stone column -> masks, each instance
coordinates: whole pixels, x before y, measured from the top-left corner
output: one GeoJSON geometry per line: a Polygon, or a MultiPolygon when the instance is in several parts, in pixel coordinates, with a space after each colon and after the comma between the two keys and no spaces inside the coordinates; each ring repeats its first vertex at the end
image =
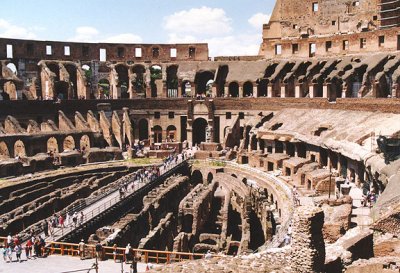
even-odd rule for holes
{"type": "Polygon", "coordinates": [[[295,87],[295,98],[299,98],[302,97],[301,94],[301,90],[300,86],[301,88],[300,84],[296,84],[295,87]]]}
{"type": "Polygon", "coordinates": [[[267,86],[267,95],[269,98],[273,97],[273,94],[272,85],[270,82],[267,86]]]}
{"type": "Polygon", "coordinates": [[[330,98],[331,96],[331,90],[330,85],[332,84],[324,84],[323,87],[323,98],[330,98]]]}
{"type": "Polygon", "coordinates": [[[288,85],[289,84],[282,84],[280,88],[281,92],[281,98],[285,98],[286,96],[286,89],[288,85]]]}
{"type": "Polygon", "coordinates": [[[294,214],[292,232],[293,230],[292,239],[291,264],[292,271],[300,273],[318,272],[324,272],[325,258],[325,247],[322,230],[324,222],[324,214],[322,209],[318,207],[311,207],[303,206],[297,208],[294,214]]]}

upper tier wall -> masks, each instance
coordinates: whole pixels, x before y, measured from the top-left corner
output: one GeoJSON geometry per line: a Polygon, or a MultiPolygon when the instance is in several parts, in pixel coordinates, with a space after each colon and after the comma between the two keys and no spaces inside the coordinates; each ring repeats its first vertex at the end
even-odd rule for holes
{"type": "Polygon", "coordinates": [[[121,44],[99,43],[84,43],[52,41],[47,41],[25,40],[0,38],[0,59],[17,59],[40,60],[60,60],[103,61],[119,62],[124,61],[137,61],[141,62],[150,61],[157,62],[194,60],[197,61],[208,61],[208,44],[203,43],[189,44],[121,44]],[[105,50],[105,60],[101,58],[100,50],[105,50]],[[176,56],[172,51],[176,50],[176,56]]]}

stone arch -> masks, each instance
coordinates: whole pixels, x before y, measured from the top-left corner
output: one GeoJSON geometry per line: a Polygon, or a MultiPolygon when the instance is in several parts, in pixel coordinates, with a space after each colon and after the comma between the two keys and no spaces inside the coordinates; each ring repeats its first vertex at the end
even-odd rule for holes
{"type": "Polygon", "coordinates": [[[5,142],[1,141],[3,142],[0,142],[0,159],[3,159],[10,158],[10,153],[8,148],[5,142]]]}
{"type": "Polygon", "coordinates": [[[108,79],[100,79],[98,82],[98,98],[102,99],[107,98],[110,96],[110,83],[108,79]]]}
{"type": "Polygon", "coordinates": [[[161,126],[157,125],[153,127],[153,137],[154,143],[161,143],[163,139],[162,138],[162,133],[163,131],[161,126]]]}
{"type": "Polygon", "coordinates": [[[54,154],[57,153],[59,153],[58,141],[57,140],[55,137],[52,137],[47,140],[47,152],[50,153],[50,152],[54,154]]]}
{"type": "Polygon", "coordinates": [[[211,90],[207,90],[209,81],[212,80],[213,82],[214,78],[214,73],[211,71],[199,71],[198,73],[197,71],[195,78],[196,90],[196,94],[210,94],[211,92],[211,90]]]}
{"type": "Polygon", "coordinates": [[[162,79],[162,67],[159,65],[155,64],[150,67],[150,81],[151,97],[157,97],[159,90],[158,91],[158,86],[160,82],[162,79]]]}
{"type": "Polygon", "coordinates": [[[78,99],[78,95],[77,76],[77,68],[75,65],[71,64],[64,64],[65,68],[67,71],[69,75],[69,85],[68,98],[77,99],[78,99]]]}
{"type": "Polygon", "coordinates": [[[267,80],[265,79],[261,79],[258,84],[257,89],[257,97],[267,97],[268,93],[267,95],[267,80]]]}
{"type": "Polygon", "coordinates": [[[75,141],[73,137],[72,136],[68,136],[64,139],[63,144],[63,151],[68,151],[66,150],[72,151],[74,150],[76,146],[75,145],[75,141]]]}
{"type": "Polygon", "coordinates": [[[128,67],[124,64],[117,64],[115,67],[115,71],[117,72],[118,76],[118,81],[117,88],[120,88],[121,96],[121,98],[129,98],[129,76],[128,67]]]}
{"type": "Polygon", "coordinates": [[[17,140],[14,145],[14,157],[26,157],[26,151],[24,143],[20,140],[17,140]]]}
{"type": "Polygon", "coordinates": [[[169,66],[168,66],[166,71],[167,75],[166,81],[167,87],[167,97],[177,97],[179,96],[178,91],[178,84],[179,86],[177,74],[178,69],[178,65],[171,65],[169,66]]]}
{"type": "Polygon", "coordinates": [[[206,129],[208,125],[207,121],[203,118],[197,118],[193,123],[192,127],[193,137],[192,136],[193,141],[193,145],[197,145],[196,144],[200,145],[201,143],[206,141],[206,129]]]}
{"type": "Polygon", "coordinates": [[[167,135],[167,139],[169,139],[171,141],[176,141],[177,132],[177,128],[173,125],[169,125],[166,130],[167,135]]]}
{"type": "Polygon", "coordinates": [[[229,66],[227,65],[223,65],[219,67],[218,70],[215,81],[217,90],[217,96],[219,97],[223,97],[225,93],[225,85],[227,76],[229,72],[229,66]]]}
{"type": "Polygon", "coordinates": [[[149,124],[147,119],[140,119],[138,123],[139,135],[139,139],[140,141],[144,140],[148,140],[149,138],[149,124]]]}
{"type": "Polygon", "coordinates": [[[250,81],[246,81],[243,85],[243,91],[244,97],[252,97],[253,95],[253,83],[250,81]]]}
{"type": "Polygon", "coordinates": [[[182,92],[181,96],[184,97],[188,97],[192,96],[192,86],[190,81],[186,80],[182,82],[181,89],[181,94],[182,92]]]}
{"type": "Polygon", "coordinates": [[[90,141],[90,139],[88,135],[83,135],[80,139],[80,150],[83,152],[85,152],[89,150],[91,146],[90,141]]]}
{"type": "Polygon", "coordinates": [[[203,175],[201,171],[199,170],[194,170],[191,175],[191,179],[192,183],[196,184],[199,183],[203,183],[203,175]]]}
{"type": "Polygon", "coordinates": [[[239,86],[238,82],[231,82],[229,85],[229,97],[239,97],[239,86]]]}
{"type": "Polygon", "coordinates": [[[135,93],[139,96],[145,97],[146,95],[146,83],[144,77],[145,72],[146,74],[146,70],[144,66],[139,64],[137,64],[132,67],[133,76],[132,74],[131,85],[132,83],[134,93],[135,93]]]}

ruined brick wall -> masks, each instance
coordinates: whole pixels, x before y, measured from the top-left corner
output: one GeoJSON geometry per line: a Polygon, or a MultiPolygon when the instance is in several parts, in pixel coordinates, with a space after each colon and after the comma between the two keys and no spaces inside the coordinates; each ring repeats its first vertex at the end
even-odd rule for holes
{"type": "Polygon", "coordinates": [[[65,42],[48,41],[26,40],[0,38],[0,59],[7,59],[6,45],[13,45],[13,60],[23,59],[32,60],[78,60],[85,61],[100,60],[100,49],[106,49],[106,60],[114,62],[129,61],[181,61],[185,60],[204,61],[208,61],[208,45],[203,43],[195,44],[121,44],[99,43],[87,43],[65,42]],[[170,53],[172,49],[177,49],[177,57],[171,57],[170,53]],[[195,55],[191,57],[189,54],[189,48],[195,48],[195,55]],[[135,51],[136,48],[141,48],[141,56],[136,56],[135,51]],[[158,48],[159,54],[156,56],[153,55],[153,48],[158,48]],[[51,54],[46,54],[46,46],[51,46],[51,54]],[[70,50],[70,54],[66,55],[64,50],[67,45],[70,50]]]}
{"type": "Polygon", "coordinates": [[[293,272],[324,272],[325,254],[325,245],[323,237],[322,229],[324,222],[324,214],[321,208],[313,207],[298,207],[295,212],[292,224],[293,226],[292,244],[291,265],[293,272]]]}

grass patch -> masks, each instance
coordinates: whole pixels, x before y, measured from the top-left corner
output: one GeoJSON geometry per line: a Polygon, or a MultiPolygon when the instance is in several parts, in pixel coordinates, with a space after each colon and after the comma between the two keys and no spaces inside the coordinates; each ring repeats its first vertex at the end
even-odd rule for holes
{"type": "Polygon", "coordinates": [[[127,162],[137,165],[146,165],[159,163],[163,160],[160,159],[154,158],[134,158],[132,159],[128,159],[127,162]]]}
{"type": "Polygon", "coordinates": [[[214,161],[210,162],[210,165],[216,167],[225,167],[226,165],[226,163],[221,161],[214,161]]]}

